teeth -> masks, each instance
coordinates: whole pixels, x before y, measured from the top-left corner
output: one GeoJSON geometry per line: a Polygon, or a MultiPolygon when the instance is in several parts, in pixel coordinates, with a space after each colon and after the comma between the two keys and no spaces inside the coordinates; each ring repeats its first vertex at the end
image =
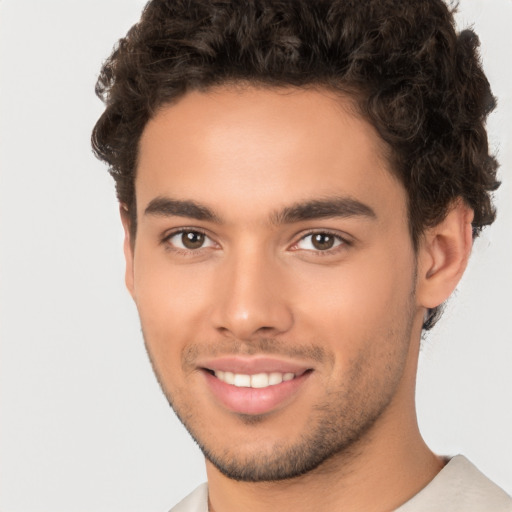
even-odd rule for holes
{"type": "Polygon", "coordinates": [[[281,383],[283,380],[283,374],[279,373],[270,373],[269,376],[269,385],[275,385],[281,383]]]}
{"type": "Polygon", "coordinates": [[[220,380],[226,383],[239,387],[265,388],[266,387],[276,385],[291,380],[296,377],[294,373],[281,373],[277,372],[267,373],[262,373],[250,375],[246,374],[236,374],[226,371],[215,371],[215,376],[220,380]]]}
{"type": "Polygon", "coordinates": [[[261,374],[255,374],[251,376],[251,387],[256,388],[263,388],[268,386],[269,384],[269,378],[268,374],[264,373],[259,373],[261,374]]]}
{"type": "Polygon", "coordinates": [[[237,387],[251,387],[251,377],[250,375],[240,374],[235,374],[234,376],[234,380],[233,384],[237,387]]]}

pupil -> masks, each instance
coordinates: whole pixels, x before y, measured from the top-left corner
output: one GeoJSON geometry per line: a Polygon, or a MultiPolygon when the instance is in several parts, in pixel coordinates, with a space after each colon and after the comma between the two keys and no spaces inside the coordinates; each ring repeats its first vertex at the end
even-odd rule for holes
{"type": "Polygon", "coordinates": [[[313,235],[312,240],[313,246],[317,249],[322,250],[326,250],[332,248],[334,244],[334,237],[328,234],[323,233],[320,233],[313,235]]]}
{"type": "Polygon", "coordinates": [[[188,249],[195,249],[200,248],[203,244],[205,235],[201,233],[197,232],[186,232],[182,234],[182,242],[184,246],[188,249]]]}

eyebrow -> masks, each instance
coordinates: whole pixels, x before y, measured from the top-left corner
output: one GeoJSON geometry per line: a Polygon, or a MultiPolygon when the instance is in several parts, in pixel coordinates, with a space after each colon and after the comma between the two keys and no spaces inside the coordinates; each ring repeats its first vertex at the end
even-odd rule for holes
{"type": "Polygon", "coordinates": [[[325,199],[308,201],[303,203],[297,203],[276,212],[271,216],[271,221],[276,224],[284,224],[323,218],[342,217],[342,218],[357,217],[377,218],[375,211],[369,206],[357,200],[350,197],[334,197],[325,199]]]}
{"type": "MultiPolygon", "coordinates": [[[[338,217],[346,218],[353,217],[364,217],[376,219],[377,215],[371,207],[351,197],[336,197],[327,198],[296,203],[270,214],[270,221],[274,224],[286,224],[314,219],[338,217]]],[[[144,212],[145,215],[164,216],[174,216],[185,217],[203,221],[221,222],[220,218],[209,208],[192,200],[178,200],[167,197],[157,197],[150,201],[144,212]]]]}
{"type": "Polygon", "coordinates": [[[203,221],[207,221],[220,222],[219,218],[207,207],[190,200],[177,200],[166,197],[158,197],[150,201],[144,212],[145,215],[166,216],[177,216],[191,218],[203,221]]]}

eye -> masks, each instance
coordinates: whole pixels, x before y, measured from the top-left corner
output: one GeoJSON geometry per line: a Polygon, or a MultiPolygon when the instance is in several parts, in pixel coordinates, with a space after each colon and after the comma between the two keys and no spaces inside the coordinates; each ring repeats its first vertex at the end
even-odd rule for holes
{"type": "Polygon", "coordinates": [[[341,237],[327,232],[315,232],[307,235],[300,239],[295,246],[296,249],[299,249],[313,251],[327,251],[335,248],[345,243],[346,243],[341,237]]]}
{"type": "Polygon", "coordinates": [[[180,230],[182,231],[175,232],[167,236],[164,240],[164,242],[170,245],[174,248],[178,249],[191,251],[209,247],[214,247],[215,243],[203,232],[195,230],[180,230]]]}

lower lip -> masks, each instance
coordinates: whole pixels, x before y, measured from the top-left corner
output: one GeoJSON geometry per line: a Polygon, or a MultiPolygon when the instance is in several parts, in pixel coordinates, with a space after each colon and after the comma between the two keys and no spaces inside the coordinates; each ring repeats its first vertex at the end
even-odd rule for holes
{"type": "Polygon", "coordinates": [[[203,371],[208,385],[212,393],[220,402],[225,407],[229,410],[236,413],[250,415],[259,415],[269,413],[288,404],[297,394],[300,388],[307,380],[311,374],[309,371],[291,380],[263,388],[239,387],[225,383],[207,371],[203,371]]]}

